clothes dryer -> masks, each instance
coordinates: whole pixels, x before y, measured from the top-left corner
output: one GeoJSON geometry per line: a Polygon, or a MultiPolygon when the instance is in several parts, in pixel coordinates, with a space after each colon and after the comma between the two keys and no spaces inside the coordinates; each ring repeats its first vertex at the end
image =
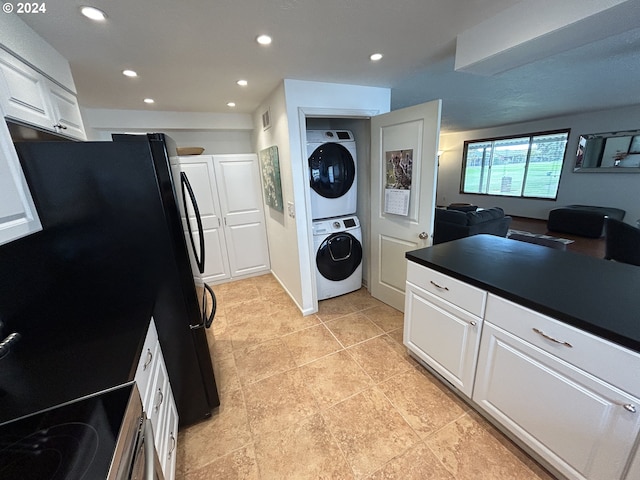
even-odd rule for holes
{"type": "Polygon", "coordinates": [[[345,130],[307,130],[307,149],[311,195],[311,211],[313,220],[349,215],[353,215],[356,211],[357,189],[356,175],[357,165],[356,144],[352,132],[345,130]]]}
{"type": "Polygon", "coordinates": [[[318,300],[339,296],[360,289],[362,285],[362,237],[360,223],[355,215],[313,222],[313,228],[317,293],[318,300]]]}

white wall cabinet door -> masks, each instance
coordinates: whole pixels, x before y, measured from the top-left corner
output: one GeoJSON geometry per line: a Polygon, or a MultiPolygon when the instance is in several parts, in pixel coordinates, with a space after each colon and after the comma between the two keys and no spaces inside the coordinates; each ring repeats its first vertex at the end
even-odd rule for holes
{"type": "Polygon", "coordinates": [[[0,50],[0,101],[6,117],[33,125],[49,131],[76,139],[85,140],[86,136],[76,96],[53,82],[37,71],[5,51],[0,50]]]}
{"type": "Polygon", "coordinates": [[[640,429],[640,415],[635,411],[640,404],[640,400],[502,329],[485,320],[477,369],[473,400],[490,415],[504,425],[566,476],[573,479],[606,480],[620,479],[640,429]]]}
{"type": "MultiPolygon", "coordinates": [[[[6,123],[0,120],[0,245],[35,232],[41,230],[41,224],[17,155],[10,136],[6,123]]],[[[0,107],[0,116],[4,109],[0,107]]]]}
{"type": "Polygon", "coordinates": [[[631,459],[629,469],[625,477],[624,476],[625,480],[631,480],[640,479],[640,445],[635,454],[631,459]]]}
{"type": "MultiPolygon", "coordinates": [[[[179,157],[179,163],[172,166],[174,178],[179,179],[181,171],[186,175],[196,197],[204,235],[205,257],[203,278],[204,282],[214,282],[227,279],[231,277],[227,252],[227,247],[223,229],[220,204],[217,192],[215,172],[211,156],[194,156],[192,157],[179,157]]],[[[176,190],[183,220],[183,226],[189,243],[188,234],[187,215],[192,227],[196,249],[199,249],[200,240],[196,227],[195,212],[191,204],[187,202],[187,212],[183,211],[182,190],[178,181],[176,190]]]]}
{"type": "Polygon", "coordinates": [[[52,117],[55,121],[54,128],[58,133],[81,140],[87,140],[78,102],[76,96],[51,81],[47,81],[49,96],[52,106],[52,117]]]}
{"type": "Polygon", "coordinates": [[[262,196],[262,191],[257,156],[253,154],[236,154],[232,155],[215,155],[213,158],[216,174],[218,193],[224,218],[224,227],[232,278],[268,270],[270,265],[262,196]]]}
{"type": "Polygon", "coordinates": [[[46,78],[32,68],[26,65],[6,51],[0,50],[0,98],[4,112],[4,116],[14,119],[19,120],[54,131],[52,106],[48,99],[48,88],[46,78]]]}

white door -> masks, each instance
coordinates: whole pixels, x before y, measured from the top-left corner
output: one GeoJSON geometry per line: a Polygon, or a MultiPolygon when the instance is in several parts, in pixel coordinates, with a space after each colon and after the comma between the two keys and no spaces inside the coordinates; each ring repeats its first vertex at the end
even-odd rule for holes
{"type": "Polygon", "coordinates": [[[227,248],[232,277],[251,274],[262,271],[268,271],[270,267],[269,255],[263,206],[261,183],[257,155],[253,154],[235,154],[231,155],[213,155],[217,181],[218,193],[223,214],[225,237],[227,241],[227,248]]]}
{"type": "Polygon", "coordinates": [[[435,101],[398,110],[371,118],[371,149],[371,280],[370,291],[373,296],[399,310],[404,311],[406,269],[405,252],[431,245],[432,241],[437,173],[437,155],[440,126],[441,100],[435,101]],[[408,190],[408,213],[389,213],[400,211],[408,190]],[[391,163],[391,157],[399,156],[395,166],[391,163]],[[385,202],[385,191],[391,194],[388,202],[385,202]],[[387,189],[388,185],[395,189],[387,189]]]}

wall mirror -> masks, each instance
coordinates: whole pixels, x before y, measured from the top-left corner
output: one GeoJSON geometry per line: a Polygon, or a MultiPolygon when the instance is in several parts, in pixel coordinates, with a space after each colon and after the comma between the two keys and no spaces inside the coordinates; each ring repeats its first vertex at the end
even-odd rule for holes
{"type": "Polygon", "coordinates": [[[605,172],[640,173],[640,130],[580,135],[574,170],[576,172],[605,172]]]}

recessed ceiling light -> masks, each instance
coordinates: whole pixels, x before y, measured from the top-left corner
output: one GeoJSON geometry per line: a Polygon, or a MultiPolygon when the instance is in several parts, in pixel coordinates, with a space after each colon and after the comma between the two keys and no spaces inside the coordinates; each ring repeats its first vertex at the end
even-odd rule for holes
{"type": "Polygon", "coordinates": [[[371,55],[370,56],[370,60],[373,61],[379,61],[384,56],[380,53],[375,53],[371,55]]]}
{"type": "Polygon", "coordinates": [[[138,76],[137,72],[136,72],[132,70],[126,69],[122,71],[122,74],[128,77],[136,77],[138,76]]]}
{"type": "Polygon", "coordinates": [[[227,105],[229,107],[234,107],[237,105],[233,102],[228,102],[227,105]]]}
{"type": "Polygon", "coordinates": [[[155,103],[154,99],[150,98],[146,98],[145,97],[144,102],[148,104],[152,104],[155,103]]]}
{"type": "Polygon", "coordinates": [[[80,10],[83,15],[88,18],[95,21],[102,21],[106,20],[107,16],[103,11],[91,6],[83,6],[80,10]]]}
{"type": "Polygon", "coordinates": [[[248,81],[246,80],[241,79],[241,80],[236,81],[237,85],[242,86],[246,86],[248,85],[248,81]]]}
{"type": "Polygon", "coordinates": [[[272,43],[272,39],[270,36],[266,35],[259,35],[256,40],[259,44],[264,45],[268,45],[272,43]]]}

